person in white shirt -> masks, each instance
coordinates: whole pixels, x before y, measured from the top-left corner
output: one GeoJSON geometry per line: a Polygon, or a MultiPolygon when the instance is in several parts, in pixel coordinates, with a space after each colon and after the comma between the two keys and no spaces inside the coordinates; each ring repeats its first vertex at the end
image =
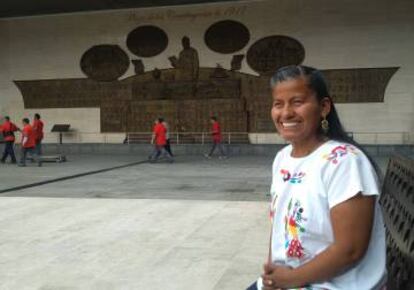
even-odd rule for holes
{"type": "Polygon", "coordinates": [[[356,142],[349,138],[342,126],[322,75],[320,71],[306,66],[288,66],[278,70],[272,79],[272,90],[273,102],[271,114],[278,133],[290,144],[278,152],[272,167],[272,174],[270,214],[272,223],[269,254],[260,277],[248,290],[304,289],[331,290],[357,290],[384,289],[386,282],[386,252],[385,233],[379,201],[378,181],[380,173],[378,167],[356,142]]]}

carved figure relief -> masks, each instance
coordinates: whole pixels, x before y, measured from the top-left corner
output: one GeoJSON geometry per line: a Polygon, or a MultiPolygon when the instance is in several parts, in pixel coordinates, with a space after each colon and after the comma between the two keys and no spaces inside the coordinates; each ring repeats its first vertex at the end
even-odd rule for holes
{"type": "Polygon", "coordinates": [[[134,70],[136,75],[140,75],[144,73],[145,70],[144,65],[142,61],[143,60],[135,59],[133,60],[131,60],[131,61],[134,66],[134,70]]]}
{"type": "Polygon", "coordinates": [[[240,55],[233,55],[231,62],[231,69],[232,71],[236,71],[241,69],[243,58],[244,60],[244,55],[242,54],[240,55]]]}
{"type": "Polygon", "coordinates": [[[199,59],[197,50],[190,46],[190,40],[186,35],[182,39],[182,44],[183,48],[179,54],[178,58],[174,56],[169,57],[170,62],[173,67],[177,69],[176,80],[183,81],[194,81],[198,79],[199,65],[199,59]]]}
{"type": "MultiPolygon", "coordinates": [[[[305,49],[299,41],[287,36],[274,35],[262,38],[253,43],[247,51],[246,62],[259,76],[240,72],[244,59],[244,54],[230,54],[228,60],[231,69],[227,69],[219,62],[214,68],[201,67],[197,49],[191,46],[188,36],[181,39],[182,49],[177,55],[168,58],[173,68],[156,68],[146,72],[142,59],[132,59],[135,74],[121,80],[117,80],[127,71],[130,61],[128,55],[117,45],[97,45],[87,50],[82,56],[80,65],[82,70],[89,78],[79,79],[33,80],[14,81],[22,93],[25,108],[60,108],[99,107],[101,111],[101,132],[147,132],[151,130],[153,120],[161,115],[168,119],[172,131],[209,131],[208,119],[212,115],[219,115],[223,131],[242,132],[274,132],[274,126],[269,116],[269,109],[271,105],[271,95],[269,85],[269,75],[282,66],[303,63],[305,56],[305,49]]],[[[335,102],[383,102],[385,89],[398,67],[389,68],[335,69],[323,71],[335,102]]],[[[243,48],[249,41],[250,35],[245,26],[235,21],[228,20],[214,23],[206,32],[205,39],[207,46],[215,52],[226,53],[233,53],[243,48]],[[233,41],[218,40],[226,35],[233,41]]],[[[160,57],[166,59],[165,55],[157,56],[168,46],[168,36],[156,26],[139,26],[129,34],[127,40],[128,50],[140,57],[160,57]]]]}

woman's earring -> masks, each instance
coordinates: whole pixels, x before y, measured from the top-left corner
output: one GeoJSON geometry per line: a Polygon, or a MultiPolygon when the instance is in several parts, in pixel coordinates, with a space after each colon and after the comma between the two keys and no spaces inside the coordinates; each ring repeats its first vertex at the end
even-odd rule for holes
{"type": "Polygon", "coordinates": [[[326,118],[327,117],[323,117],[323,120],[321,122],[321,127],[324,133],[327,134],[329,130],[329,123],[326,118]]]}

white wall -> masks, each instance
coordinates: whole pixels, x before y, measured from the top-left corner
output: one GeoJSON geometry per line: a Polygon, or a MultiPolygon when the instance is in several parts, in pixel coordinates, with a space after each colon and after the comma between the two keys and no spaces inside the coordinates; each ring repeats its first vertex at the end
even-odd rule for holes
{"type": "Polygon", "coordinates": [[[11,101],[11,97],[10,68],[10,53],[9,49],[10,43],[10,39],[8,31],[8,22],[0,22],[0,39],[2,39],[2,45],[0,45],[0,115],[4,115],[10,110],[12,106],[11,101]]]}
{"type": "MultiPolygon", "coordinates": [[[[358,140],[368,143],[414,143],[414,0],[354,0],[342,1],[320,0],[309,1],[303,0],[266,0],[234,3],[197,5],[151,9],[132,9],[104,12],[82,13],[52,16],[17,18],[0,20],[0,37],[4,40],[0,49],[0,114],[10,114],[15,120],[39,112],[46,121],[48,131],[53,123],[69,122],[75,130],[86,134],[73,134],[73,142],[103,142],[109,140],[117,141],[123,138],[121,133],[110,137],[106,134],[100,134],[100,118],[99,109],[58,109],[24,110],[22,96],[12,80],[25,80],[84,77],[79,65],[82,54],[94,44],[119,44],[132,58],[136,58],[126,47],[126,35],[139,25],[154,24],[165,30],[169,38],[169,46],[160,56],[144,60],[145,69],[170,67],[168,56],[177,55],[181,48],[181,37],[186,34],[200,54],[200,66],[215,67],[218,62],[229,68],[229,56],[212,52],[205,46],[203,38],[205,30],[216,21],[227,19],[239,20],[249,28],[251,35],[250,43],[239,53],[246,53],[249,46],[260,38],[274,34],[288,35],[297,39],[304,45],[306,53],[305,64],[324,69],[384,67],[401,66],[392,78],[386,90],[384,103],[366,104],[338,104],[338,110],[348,131],[353,131],[358,140]]],[[[244,61],[241,71],[254,74],[244,61]]],[[[133,65],[122,78],[133,75],[133,65]]],[[[46,141],[54,142],[57,136],[50,136],[46,141]]],[[[279,140],[273,136],[268,136],[268,140],[279,140]]],[[[261,140],[266,141],[266,136],[261,135],[261,140]]]]}

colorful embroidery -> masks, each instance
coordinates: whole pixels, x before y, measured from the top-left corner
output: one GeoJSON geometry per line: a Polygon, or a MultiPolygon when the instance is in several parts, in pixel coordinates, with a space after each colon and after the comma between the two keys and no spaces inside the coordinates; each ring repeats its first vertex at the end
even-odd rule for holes
{"type": "Polygon", "coordinates": [[[303,217],[304,210],[299,201],[296,201],[293,205],[293,199],[291,199],[288,206],[288,213],[285,217],[285,247],[287,256],[293,258],[302,258],[304,255],[304,249],[301,243],[299,238],[299,234],[305,232],[305,228],[303,226],[303,221],[306,221],[307,219],[303,217]]]}
{"type": "Polygon", "coordinates": [[[282,174],[282,178],[284,182],[288,181],[293,184],[300,183],[302,182],[302,180],[305,175],[305,173],[304,172],[294,173],[292,176],[288,170],[283,169],[279,172],[282,174]]]}
{"type": "Polygon", "coordinates": [[[288,181],[290,179],[291,175],[289,171],[284,169],[281,169],[280,172],[283,175],[282,178],[284,182],[288,181]]]}
{"type": "Polygon", "coordinates": [[[329,161],[332,161],[333,164],[337,164],[338,163],[340,158],[341,158],[349,153],[351,153],[355,155],[357,155],[356,148],[350,145],[346,144],[347,145],[340,145],[334,148],[331,152],[331,153],[323,155],[323,158],[329,161]]]}

